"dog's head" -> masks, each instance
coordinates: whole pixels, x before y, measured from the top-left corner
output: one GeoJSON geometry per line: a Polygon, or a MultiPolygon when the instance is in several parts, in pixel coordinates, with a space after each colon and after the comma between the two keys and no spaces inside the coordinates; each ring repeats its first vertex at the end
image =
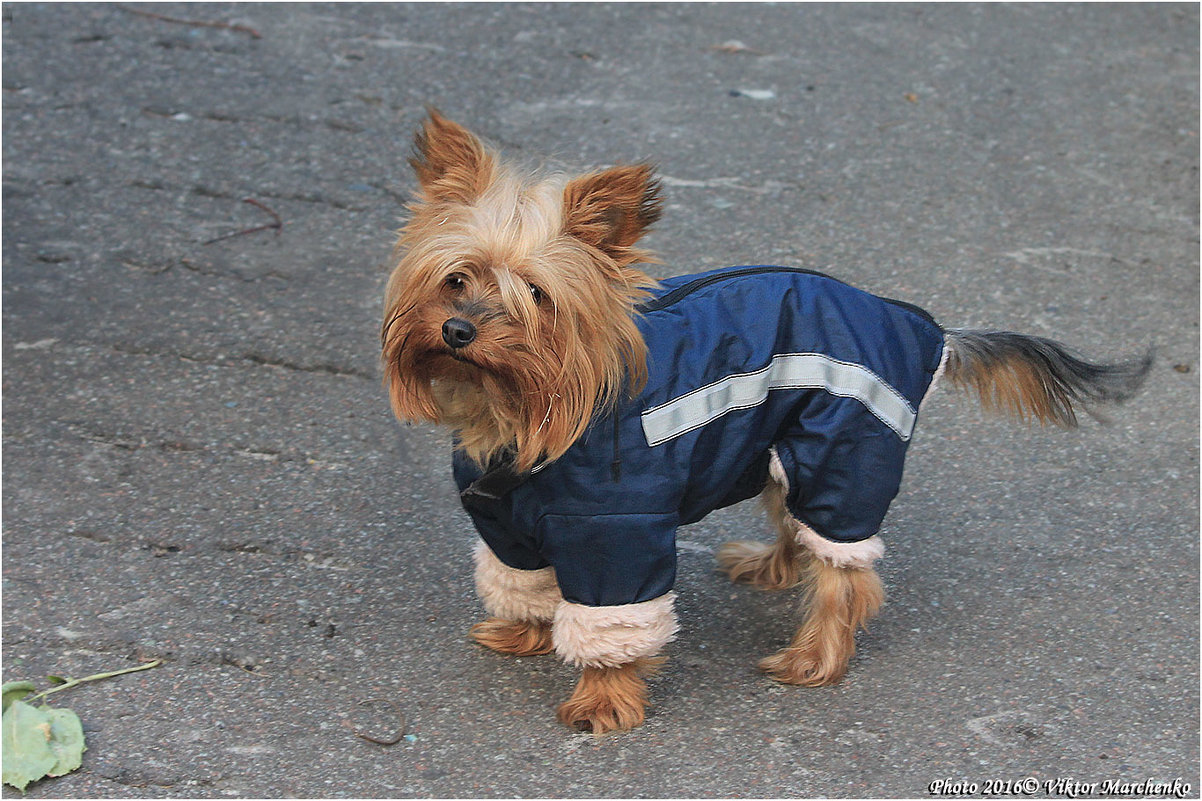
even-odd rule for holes
{"type": "Polygon", "coordinates": [[[632,318],[633,309],[654,282],[634,265],[654,258],[635,244],[660,214],[658,186],[648,165],[621,166],[568,179],[525,174],[505,165],[470,132],[432,110],[415,139],[413,166],[421,189],[395,247],[396,264],[386,291],[382,357],[393,409],[400,419],[433,421],[453,427],[469,456],[482,463],[503,448],[515,447],[517,468],[524,471],[541,459],[556,459],[580,436],[592,418],[625,391],[638,391],[646,377],[646,349],[632,318]]]}

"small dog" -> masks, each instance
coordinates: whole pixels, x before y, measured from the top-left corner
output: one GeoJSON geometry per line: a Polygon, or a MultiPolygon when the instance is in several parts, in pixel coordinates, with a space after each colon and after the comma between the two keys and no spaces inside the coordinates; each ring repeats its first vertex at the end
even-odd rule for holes
{"type": "Polygon", "coordinates": [[[583,670],[574,694],[557,711],[563,724],[601,734],[642,724],[647,696],[645,676],[663,661],[660,651],[678,632],[673,603],[676,528],[726,505],[761,494],[778,533],[776,543],[729,542],[716,557],[731,579],[771,590],[805,584],[808,611],[790,646],[760,661],[760,667],[780,682],[818,687],[839,681],[855,649],[854,637],[883,603],[883,587],[872,565],[884,550],[876,533],[900,482],[904,454],[922,401],[939,377],[974,392],[991,409],[1066,427],[1076,425],[1075,409],[1125,400],[1137,390],[1150,368],[1151,356],[1113,364],[1094,364],[1047,339],[1007,332],[944,329],[918,307],[874,296],[812,271],[767,266],[735,268],[655,282],[635,266],[655,259],[636,243],[661,212],[658,182],[647,164],[620,166],[572,178],[528,174],[506,165],[474,135],[431,108],[410,158],[421,189],[395,247],[396,265],[386,289],[382,358],[393,411],[401,419],[445,424],[455,432],[454,471],[464,505],[482,537],[475,554],[477,588],[489,617],[470,632],[479,644],[508,655],[556,653],[583,670]]]}

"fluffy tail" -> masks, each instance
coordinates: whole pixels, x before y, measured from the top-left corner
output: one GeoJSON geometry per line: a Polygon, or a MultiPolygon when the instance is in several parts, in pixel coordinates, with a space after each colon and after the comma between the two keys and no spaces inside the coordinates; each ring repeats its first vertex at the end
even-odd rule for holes
{"type": "Polygon", "coordinates": [[[1042,424],[1051,423],[1068,429],[1077,426],[1076,411],[1083,410],[1091,414],[1093,406],[1123,402],[1135,394],[1147,376],[1153,360],[1151,350],[1138,358],[1116,363],[1093,363],[1059,343],[1045,338],[1008,332],[954,329],[946,331],[946,341],[949,351],[944,376],[957,386],[976,391],[986,409],[1011,415],[1023,420],[1033,418],[1042,424]]]}

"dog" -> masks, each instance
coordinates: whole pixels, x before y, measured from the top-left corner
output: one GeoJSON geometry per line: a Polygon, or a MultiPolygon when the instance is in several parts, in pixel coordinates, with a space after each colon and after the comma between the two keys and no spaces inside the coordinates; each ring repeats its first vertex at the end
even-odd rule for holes
{"type": "Polygon", "coordinates": [[[382,326],[382,365],[393,411],[401,420],[434,422],[454,431],[453,471],[466,510],[481,536],[474,555],[476,587],[489,616],[470,630],[474,641],[503,655],[556,654],[581,669],[576,689],[557,711],[561,723],[599,734],[636,727],[645,720],[648,675],[663,662],[662,649],[678,632],[674,607],[675,529],[723,506],[760,495],[778,534],[775,544],[728,542],[716,556],[729,578],[769,590],[805,585],[806,614],[790,645],[759,662],[762,670],[786,684],[816,686],[839,682],[855,649],[855,635],[880,609],[885,592],[873,564],[884,552],[877,531],[900,482],[903,458],[922,403],[938,379],[973,392],[989,410],[1072,428],[1078,410],[1129,399],[1149,372],[1152,356],[1097,364],[1048,339],[1009,332],[945,329],[917,306],[872,295],[814,271],[767,265],[736,268],[655,281],[638,267],[657,260],[637,242],[662,213],[659,182],[648,164],[622,165],[573,177],[528,172],[510,165],[472,133],[431,108],[415,138],[412,165],[420,188],[396,243],[382,326]]]}

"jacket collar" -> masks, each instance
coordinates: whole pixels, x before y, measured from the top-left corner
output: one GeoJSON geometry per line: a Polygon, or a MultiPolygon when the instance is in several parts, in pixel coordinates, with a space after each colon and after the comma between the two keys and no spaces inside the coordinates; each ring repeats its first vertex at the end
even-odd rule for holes
{"type": "Polygon", "coordinates": [[[511,492],[544,467],[547,462],[539,462],[531,470],[520,473],[514,469],[514,453],[510,450],[505,450],[491,458],[483,475],[461,492],[461,499],[466,500],[499,500],[511,492]]]}

